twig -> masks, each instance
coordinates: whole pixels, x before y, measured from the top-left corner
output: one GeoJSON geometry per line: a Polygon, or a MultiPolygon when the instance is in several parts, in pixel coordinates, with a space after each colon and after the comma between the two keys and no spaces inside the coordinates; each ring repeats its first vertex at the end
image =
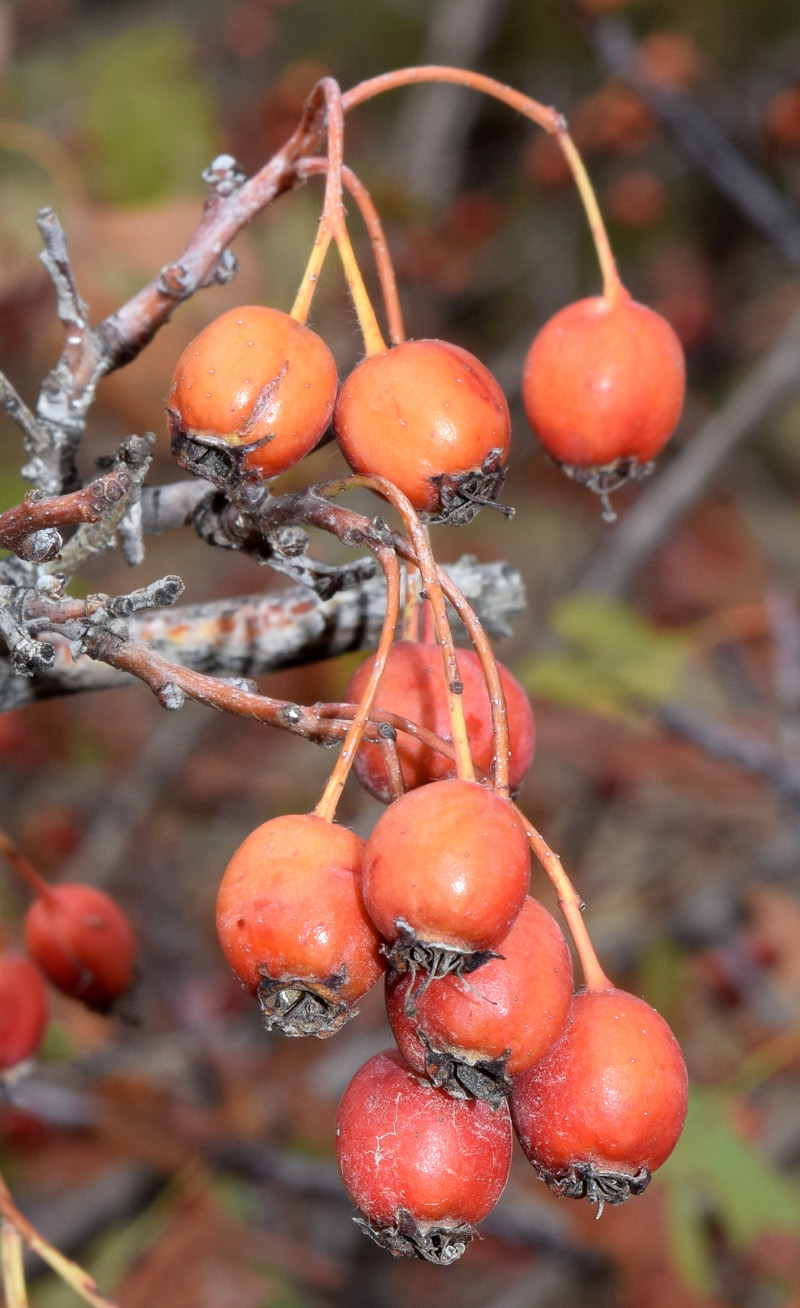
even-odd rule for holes
{"type": "Polygon", "coordinates": [[[40,562],[53,557],[61,548],[61,534],[54,528],[82,523],[96,523],[129,491],[132,484],[130,474],[122,468],[98,478],[79,491],[56,497],[46,497],[36,491],[29,492],[20,504],[0,514],[0,547],[12,550],[27,561],[40,562]]]}
{"type": "Polygon", "coordinates": [[[608,594],[619,594],[627,589],[648,559],[667,538],[676,523],[704,493],[734,450],[797,383],[800,372],[800,313],[795,313],[788,325],[767,354],[734,390],[721,408],[686,443],[679,453],[638,498],[634,506],[625,513],[606,548],[595,553],[576,584],[578,589],[608,594]]]}
{"type": "MultiPolygon", "coordinates": [[[[383,577],[373,577],[322,602],[299,586],[273,592],[166,609],[129,618],[127,625],[131,639],[143,641],[187,668],[208,671],[220,677],[250,677],[375,646],[380,631],[385,601],[383,577]]],[[[74,661],[67,638],[52,636],[53,661],[43,676],[25,680],[12,674],[9,658],[0,656],[0,711],[20,707],[43,698],[129,684],[132,678],[83,656],[74,661]]],[[[508,637],[513,620],[525,609],[524,589],[519,573],[506,563],[479,564],[472,558],[448,565],[448,572],[480,617],[490,636],[508,637]]],[[[45,607],[29,595],[28,603],[44,621],[45,607]]],[[[84,601],[75,601],[74,618],[82,617],[84,601]]]]}
{"type": "Polygon", "coordinates": [[[18,1232],[29,1248],[41,1257],[59,1277],[72,1287],[78,1295],[94,1308],[115,1308],[113,1301],[100,1292],[94,1280],[85,1270],[62,1254],[49,1243],[17,1208],[4,1181],[0,1177],[0,1213],[18,1232]]]}
{"type": "Polygon", "coordinates": [[[3,1217],[0,1221],[0,1260],[2,1264],[2,1278],[5,1308],[28,1308],[28,1301],[23,1260],[23,1248],[21,1236],[14,1226],[3,1217]]]}

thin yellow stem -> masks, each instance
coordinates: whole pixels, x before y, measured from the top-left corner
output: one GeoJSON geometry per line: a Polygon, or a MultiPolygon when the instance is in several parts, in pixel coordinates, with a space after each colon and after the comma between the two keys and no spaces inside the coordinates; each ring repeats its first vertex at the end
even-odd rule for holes
{"type": "Polygon", "coordinates": [[[568,133],[565,118],[557,111],[488,76],[464,69],[438,65],[427,65],[396,70],[361,82],[342,95],[341,102],[344,112],[386,91],[425,82],[443,82],[462,86],[495,98],[535,123],[556,138],[571,171],[586,213],[601,268],[606,298],[615,299],[623,292],[596,197],[580,156],[568,133]]]}
{"type": "Polygon", "coordinates": [[[602,991],[614,989],[613,984],[606,975],[600,965],[583,918],[583,903],[565,871],[558,856],[521,811],[517,809],[524,824],[529,844],[557,893],[559,906],[569,929],[580,961],[586,991],[602,991]]]}
{"type": "Polygon", "coordinates": [[[604,296],[608,301],[615,301],[628,294],[621,282],[607,232],[599,207],[596,195],[580,155],[568,131],[564,128],[556,132],[556,139],[569,165],[585,211],[597,254],[603,280],[604,296]]]}
{"type": "Polygon", "coordinates": [[[422,579],[424,594],[430,604],[438,641],[442,647],[452,739],[455,752],[457,777],[466,780],[475,780],[475,773],[471,757],[463,706],[463,687],[459,673],[455,649],[443,592],[427,532],[406,496],[387,479],[372,475],[353,475],[318,486],[318,493],[327,496],[334,496],[352,489],[363,488],[370,489],[391,503],[403,521],[422,579]]]}
{"type": "Polygon", "coordinates": [[[332,823],[337,805],[372,711],[379,686],[394,639],[399,615],[401,590],[399,565],[394,550],[388,549],[377,552],[386,578],[387,593],[385,614],[380,639],[366,688],[355,715],[347,733],[335,765],[315,812],[317,816],[332,823]]]}
{"type": "Polygon", "coordinates": [[[21,1238],[15,1227],[3,1217],[0,1221],[0,1262],[2,1266],[2,1280],[5,1308],[28,1308],[28,1300],[23,1261],[23,1247],[21,1238]]]}
{"type": "Polygon", "coordinates": [[[321,269],[331,242],[333,234],[328,223],[327,216],[322,213],[313,247],[290,313],[291,317],[301,324],[306,324],[321,269]]]}
{"type": "Polygon", "coordinates": [[[80,1266],[62,1254],[45,1239],[15,1205],[4,1180],[0,1176],[0,1213],[3,1219],[14,1227],[28,1247],[32,1250],[92,1308],[116,1308],[115,1303],[99,1290],[94,1279],[80,1266]]]}
{"type": "MultiPolygon", "coordinates": [[[[342,166],[342,180],[347,191],[355,200],[369,236],[378,274],[389,330],[389,336],[392,344],[402,344],[406,338],[395,273],[382,224],[369,192],[354,172],[348,166],[342,166]]],[[[302,161],[297,170],[300,177],[318,174],[326,171],[328,166],[327,159],[313,157],[302,161]]]]}
{"type": "Polygon", "coordinates": [[[360,271],[344,221],[335,221],[334,236],[343,266],[350,293],[357,315],[367,357],[384,352],[387,347],[381,333],[375,313],[360,271]]]}

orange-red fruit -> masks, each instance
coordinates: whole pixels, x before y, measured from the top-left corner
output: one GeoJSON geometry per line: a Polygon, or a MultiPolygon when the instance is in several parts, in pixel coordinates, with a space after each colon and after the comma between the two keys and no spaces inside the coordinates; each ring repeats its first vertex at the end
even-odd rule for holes
{"type": "Polygon", "coordinates": [[[475,781],[455,780],[432,783],[403,795],[384,810],[367,842],[364,851],[362,885],[366,909],[381,935],[389,942],[406,939],[435,947],[442,946],[469,954],[494,949],[507,935],[527,896],[531,860],[523,824],[512,805],[475,781]]]}
{"type": "Polygon", "coordinates": [[[251,446],[242,467],[270,479],[295,464],[317,444],[331,419],[338,384],[336,364],[327,346],[318,335],[283,312],[266,306],[247,306],[226,311],[201,331],[185,349],[177,364],[167,404],[174,443],[179,436],[221,438],[230,446],[251,446]]]}
{"type": "Polygon", "coordinates": [[[81,1000],[90,1008],[104,1012],[128,987],[132,979],[136,955],[136,940],[128,919],[113,899],[97,888],[81,883],[66,883],[53,886],[33,901],[26,914],[24,929],[28,950],[53,984],[66,993],[81,1000]]]}
{"type": "Polygon", "coordinates": [[[217,932],[225,957],[242,984],[261,1000],[267,1024],[280,1026],[287,1034],[330,1034],[355,1013],[351,1006],[378,980],[384,969],[378,937],[365,911],[359,883],[363,842],[354,832],[311,814],[279,816],[258,827],[242,843],[227,866],[218,893],[216,909],[217,932]],[[333,1026],[328,1026],[321,1012],[322,1029],[308,1029],[308,992],[326,1009],[331,1005],[333,1026]],[[292,1010],[300,1030],[280,1020],[292,1010]]]}
{"type": "Polygon", "coordinates": [[[685,1119],[687,1103],[687,1073],[679,1045],[664,1019],[642,999],[616,989],[584,992],[576,996],[565,1032],[542,1060],[515,1081],[510,1102],[514,1124],[527,1156],[541,1176],[558,1193],[576,1197],[585,1195],[595,1202],[618,1203],[646,1188],[651,1173],[663,1164],[677,1143],[685,1119]]]}
{"type": "Polygon", "coordinates": [[[345,457],[355,472],[376,474],[390,480],[404,493],[418,511],[436,515],[459,508],[469,513],[476,510],[470,495],[492,499],[500,488],[510,443],[510,419],[507,401],[497,381],[481,362],[461,347],[438,340],[413,340],[365,358],[342,384],[334,414],[334,430],[345,457]]]}
{"type": "Polygon", "coordinates": [[[534,338],[524,365],[522,391],[527,416],[542,446],[559,462],[575,468],[603,467],[621,460],[643,465],[653,459],[672,434],[681,412],[685,393],[685,364],[681,345],[671,326],[657,313],[623,294],[618,298],[591,297],[571,304],[555,315],[534,338]]]}
{"type": "MultiPolygon", "coordinates": [[[[441,650],[437,644],[400,641],[392,647],[375,701],[376,709],[393,712],[427,728],[448,741],[451,735],[446,683],[441,650]]],[[[457,664],[463,687],[462,699],[472,759],[476,766],[488,772],[493,763],[494,747],[489,697],[479,659],[474,650],[457,650],[457,664]]],[[[515,790],[530,765],[534,750],[534,718],[528,699],[516,678],[502,664],[497,664],[507,704],[511,753],[510,786],[515,790]]],[[[455,776],[455,762],[401,731],[397,739],[397,752],[406,790],[455,776]]],[[[355,758],[354,771],[368,792],[387,803],[391,798],[391,786],[379,745],[364,741],[355,758]]],[[[360,703],[374,663],[374,654],[364,661],[350,679],[343,695],[346,702],[360,703]]]]}
{"type": "Polygon", "coordinates": [[[495,1111],[482,1101],[457,1101],[427,1083],[421,1083],[394,1049],[374,1056],[356,1074],[343,1095],[336,1121],[337,1162],[347,1194],[366,1219],[360,1223],[371,1237],[397,1255],[406,1254],[446,1264],[460,1256],[474,1233],[472,1227],[489,1213],[502,1193],[509,1172],[513,1138],[506,1105],[495,1111]]]}
{"type": "Polygon", "coordinates": [[[41,973],[34,963],[21,952],[8,948],[0,954],[0,1074],[34,1055],[40,1046],[47,1023],[48,1011],[47,992],[41,973]]]}
{"type": "Polygon", "coordinates": [[[400,1051],[413,1070],[424,1073],[456,1097],[475,1096],[496,1105],[510,1088],[508,1078],[527,1070],[545,1054],[564,1030],[573,995],[573,974],[570,953],[558,924],[538,901],[529,896],[501,947],[502,958],[491,959],[469,978],[450,974],[425,988],[412,973],[387,975],[386,998],[388,1017],[400,1051]]]}

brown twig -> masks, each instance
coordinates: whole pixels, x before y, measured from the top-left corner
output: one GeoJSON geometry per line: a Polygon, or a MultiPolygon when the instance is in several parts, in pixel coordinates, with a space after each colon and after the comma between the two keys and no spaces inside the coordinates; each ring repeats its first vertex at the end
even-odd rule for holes
{"type": "Polygon", "coordinates": [[[21,503],[0,514],[0,547],[11,550],[27,561],[41,562],[56,556],[61,546],[61,538],[56,528],[81,523],[98,522],[107,510],[124,496],[131,484],[130,474],[121,469],[102,476],[78,491],[56,497],[46,497],[39,491],[30,491],[21,503]]]}

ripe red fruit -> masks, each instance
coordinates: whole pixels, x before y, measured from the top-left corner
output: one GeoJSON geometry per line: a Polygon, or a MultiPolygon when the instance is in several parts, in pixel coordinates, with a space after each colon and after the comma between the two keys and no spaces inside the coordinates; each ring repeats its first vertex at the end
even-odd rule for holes
{"type": "Polygon", "coordinates": [[[247,306],[226,311],[201,331],[183,352],[177,364],[167,403],[173,451],[180,464],[196,474],[224,480],[234,472],[251,472],[264,479],[273,477],[294,465],[318,443],[331,418],[338,382],[336,365],[328,348],[317,334],[284,313],[266,306],[247,306]]]}
{"type": "Polygon", "coordinates": [[[513,1121],[524,1149],[537,1172],[556,1193],[570,1197],[587,1196],[592,1202],[617,1204],[645,1190],[652,1172],[663,1164],[677,1143],[685,1119],[687,1103],[687,1074],[680,1048],[665,1020],[643,1000],[617,989],[584,992],[576,996],[565,1032],[542,1060],[515,1081],[510,1100],[513,1121]]]}
{"type": "Polygon", "coordinates": [[[530,857],[523,823],[511,804],[475,782],[458,780],[433,783],[409,792],[393,802],[380,817],[364,848],[362,883],[365,907],[380,934],[394,946],[388,957],[397,970],[418,967],[440,976],[451,970],[474,970],[506,936],[526,899],[530,874],[530,857]]]}
{"type": "Polygon", "coordinates": [[[41,973],[34,963],[21,952],[8,948],[0,954],[0,1074],[34,1055],[40,1046],[47,1023],[48,1013],[47,992],[41,973]]]}
{"type": "Polygon", "coordinates": [[[653,459],[673,433],[682,409],[685,390],[685,365],[681,345],[671,326],[657,313],[623,293],[617,298],[591,297],[569,305],[554,316],[533,340],[523,369],[522,398],[531,425],[547,453],[571,470],[601,470],[618,475],[629,473],[653,459]]]}
{"type": "Polygon", "coordinates": [[[355,1002],[378,980],[384,969],[376,933],[365,912],[359,881],[363,842],[354,832],[311,814],[280,816],[260,826],[245,839],[227,866],[218,893],[216,909],[217,932],[225,957],[242,984],[260,1000],[267,1030],[276,1026],[288,1035],[331,1035],[356,1013],[355,1002]]]}
{"type": "Polygon", "coordinates": [[[397,1256],[407,1254],[445,1265],[457,1260],[474,1234],[474,1225],[489,1213],[502,1193],[510,1167],[513,1138],[506,1105],[495,1111],[479,1100],[458,1101],[418,1079],[394,1049],[374,1056],[359,1070],[343,1095],[336,1121],[337,1162],[347,1194],[364,1216],[356,1221],[377,1242],[397,1256]]]}
{"type": "MultiPolygon", "coordinates": [[[[399,714],[450,740],[450,726],[446,682],[440,645],[401,641],[391,649],[375,702],[375,708],[399,714]]],[[[480,662],[474,649],[457,650],[458,671],[463,685],[462,703],[465,715],[471,756],[475,765],[488,773],[492,765],[494,754],[490,701],[480,662]]],[[[508,712],[511,753],[510,786],[515,790],[528,768],[534,752],[534,718],[527,696],[518,681],[506,668],[498,664],[508,712]]],[[[407,791],[433,781],[448,779],[456,775],[454,762],[410,736],[400,733],[397,740],[397,753],[407,791]]],[[[379,745],[363,741],[354,761],[354,771],[368,792],[387,803],[391,798],[390,782],[379,745]]],[[[374,665],[374,655],[364,661],[350,679],[343,695],[346,702],[359,703],[374,665]]]]}
{"type": "Polygon", "coordinates": [[[81,883],[67,883],[53,886],[34,900],[26,914],[24,928],[28,950],[53,984],[66,993],[81,1000],[90,1008],[104,1012],[128,987],[132,979],[136,953],[136,941],[127,917],[115,902],[100,889],[81,883]]]}
{"type": "Polygon", "coordinates": [[[388,1017],[400,1051],[410,1066],[456,1097],[476,1096],[496,1107],[511,1088],[509,1077],[516,1076],[536,1063],[559,1037],[565,1025],[573,995],[573,973],[570,952],[558,924],[538,901],[528,896],[517,919],[501,946],[502,957],[489,960],[470,979],[451,974],[424,988],[411,973],[387,975],[386,998],[388,1017]]]}
{"type": "Polygon", "coordinates": [[[334,414],[334,431],[347,461],[356,472],[377,474],[391,481],[408,497],[415,509],[441,520],[464,522],[471,520],[482,504],[495,498],[502,484],[510,441],[510,416],[503,390],[483,364],[463,348],[438,340],[412,340],[365,358],[341,386],[334,414]]]}

